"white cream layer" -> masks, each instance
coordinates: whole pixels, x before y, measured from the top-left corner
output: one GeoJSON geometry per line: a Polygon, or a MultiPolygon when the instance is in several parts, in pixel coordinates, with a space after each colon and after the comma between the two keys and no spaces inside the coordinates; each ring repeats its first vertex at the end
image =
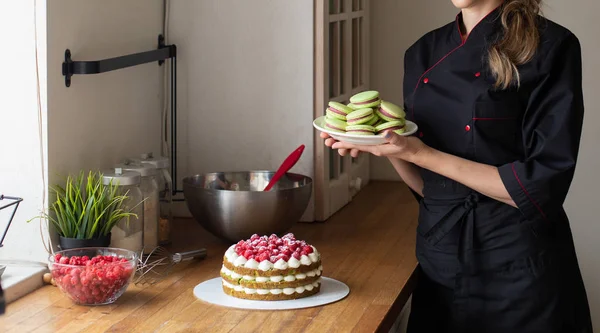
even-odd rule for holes
{"type": "Polygon", "coordinates": [[[242,278],[249,281],[255,281],[260,283],[265,282],[280,282],[284,280],[287,282],[304,279],[308,277],[320,276],[324,267],[320,266],[318,268],[305,273],[300,273],[293,275],[282,276],[280,275],[276,276],[264,277],[257,277],[245,275],[243,276],[232,271],[223,265],[221,269],[222,273],[234,279],[242,278]]]}
{"type": "Polygon", "coordinates": [[[320,259],[320,255],[314,246],[311,245],[313,252],[308,255],[302,255],[299,260],[293,257],[292,257],[286,262],[281,259],[275,263],[271,263],[269,260],[265,260],[259,263],[254,259],[246,260],[246,258],[242,256],[238,256],[235,250],[235,245],[231,245],[228,249],[225,254],[228,261],[236,267],[243,267],[255,269],[259,269],[263,271],[267,271],[273,268],[283,270],[289,267],[293,268],[297,268],[303,265],[308,266],[316,262],[320,259]]]}
{"type": "Polygon", "coordinates": [[[243,287],[239,285],[234,285],[222,279],[222,284],[227,287],[235,290],[236,291],[243,291],[247,294],[254,294],[256,293],[260,295],[265,295],[269,294],[278,295],[282,293],[287,295],[291,295],[295,293],[301,294],[305,291],[310,291],[319,286],[320,282],[320,279],[310,284],[305,285],[294,288],[272,289],[255,289],[243,287]]]}

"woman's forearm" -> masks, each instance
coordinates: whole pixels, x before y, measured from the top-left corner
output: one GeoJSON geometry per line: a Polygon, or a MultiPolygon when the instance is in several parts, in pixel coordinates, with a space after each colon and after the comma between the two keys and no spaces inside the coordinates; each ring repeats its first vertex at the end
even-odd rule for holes
{"type": "Polygon", "coordinates": [[[411,163],[397,158],[389,157],[389,160],[396,171],[402,179],[410,188],[421,196],[423,196],[423,180],[420,174],[418,169],[415,165],[411,163]]]}
{"type": "Polygon", "coordinates": [[[456,181],[484,195],[512,206],[517,207],[515,203],[510,196],[501,179],[497,168],[493,166],[471,161],[430,148],[428,148],[417,154],[412,162],[419,166],[456,181]]]}

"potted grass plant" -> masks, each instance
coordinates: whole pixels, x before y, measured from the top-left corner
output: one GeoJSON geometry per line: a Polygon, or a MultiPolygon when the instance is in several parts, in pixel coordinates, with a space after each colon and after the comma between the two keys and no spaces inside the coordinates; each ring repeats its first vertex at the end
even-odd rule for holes
{"type": "Polygon", "coordinates": [[[82,247],[102,247],[110,245],[112,228],[123,219],[128,219],[137,215],[127,210],[124,203],[128,198],[127,194],[120,193],[118,184],[103,185],[101,173],[90,171],[86,178],[82,172],[76,177],[68,176],[64,189],[61,185],[51,189],[56,198],[50,209],[50,213],[42,216],[53,224],[59,235],[59,244],[62,249],[66,249],[82,247]]]}

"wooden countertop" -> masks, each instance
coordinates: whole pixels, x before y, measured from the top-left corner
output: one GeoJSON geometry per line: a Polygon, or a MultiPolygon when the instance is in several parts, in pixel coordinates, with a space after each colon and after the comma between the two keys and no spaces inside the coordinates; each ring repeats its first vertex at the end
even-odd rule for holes
{"type": "Polygon", "coordinates": [[[76,306],[54,286],[46,286],[8,305],[6,314],[0,317],[0,332],[6,332],[167,332],[273,332],[343,332],[352,331],[369,332],[378,331],[387,333],[400,313],[412,290],[417,263],[414,255],[417,208],[414,198],[403,183],[373,182],[361,191],[354,201],[325,223],[300,223],[291,230],[300,239],[304,239],[316,246],[323,258],[324,275],[345,282],[350,288],[350,294],[344,300],[321,307],[289,311],[259,311],[237,310],[211,305],[197,300],[191,291],[198,283],[218,276],[224,251],[229,246],[209,235],[192,220],[177,220],[173,238],[179,240],[173,250],[187,250],[203,247],[208,249],[209,256],[204,260],[179,265],[168,278],[155,286],[144,288],[130,286],[125,294],[112,305],[95,307],[76,306]]]}

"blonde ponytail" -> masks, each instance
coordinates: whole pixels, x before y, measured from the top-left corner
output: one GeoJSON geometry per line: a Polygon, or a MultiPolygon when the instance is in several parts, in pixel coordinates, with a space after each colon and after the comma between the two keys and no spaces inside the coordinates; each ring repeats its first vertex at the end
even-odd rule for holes
{"type": "Polygon", "coordinates": [[[500,39],[490,47],[488,57],[489,66],[492,73],[496,79],[496,88],[506,89],[513,84],[520,85],[520,78],[517,66],[525,64],[532,59],[536,52],[540,40],[540,36],[538,28],[538,16],[540,9],[542,0],[506,0],[501,8],[500,19],[503,27],[503,31],[500,39]]]}

